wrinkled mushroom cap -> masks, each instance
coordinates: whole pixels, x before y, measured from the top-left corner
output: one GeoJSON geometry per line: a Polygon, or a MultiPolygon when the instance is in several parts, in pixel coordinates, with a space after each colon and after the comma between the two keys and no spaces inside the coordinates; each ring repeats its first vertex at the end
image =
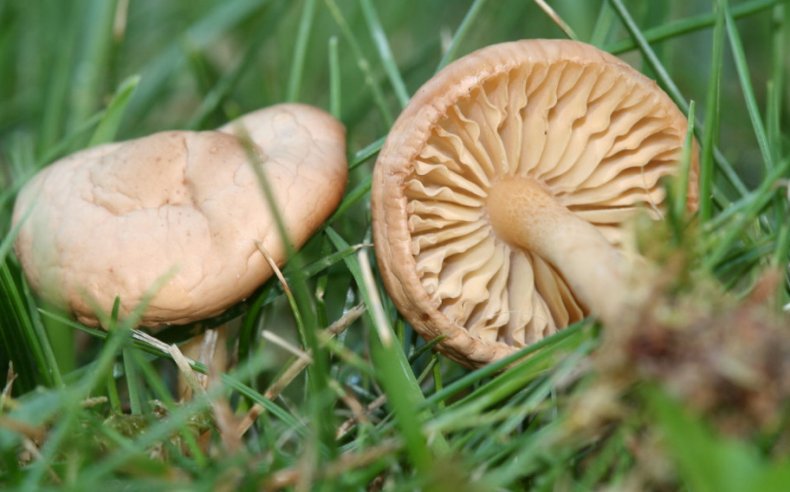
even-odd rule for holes
{"type": "MultiPolygon", "coordinates": [[[[594,225],[615,246],[623,240],[622,224],[642,210],[658,219],[665,194],[659,179],[677,172],[687,127],[683,114],[653,82],[617,58],[584,43],[556,40],[530,40],[493,45],[468,55],[445,68],[420,89],[394,125],[379,156],[374,175],[372,197],[374,235],[378,261],[386,287],[403,315],[426,338],[445,336],[438,348],[463,364],[475,366],[506,355],[586,316],[587,308],[580,303],[556,267],[537,254],[512,247],[495,234],[487,217],[486,204],[491,185],[504,178],[530,177],[563,206],[594,225]]],[[[696,208],[696,155],[693,157],[688,206],[696,208]]]]}
{"type": "Polygon", "coordinates": [[[87,149],[60,160],[38,173],[20,192],[15,205],[14,222],[21,219],[32,208],[21,227],[15,248],[31,287],[44,298],[73,312],[82,323],[97,325],[96,308],[109,312],[117,295],[121,298],[120,315],[128,314],[162,276],[171,273],[142,316],[141,325],[183,324],[215,315],[249,295],[273,273],[257,245],[266,249],[279,264],[285,260],[285,253],[272,211],[267,204],[244,142],[233,133],[243,127],[262,170],[271,188],[291,242],[299,248],[337,206],[343,194],[347,175],[344,127],[327,113],[305,105],[283,104],[251,113],[212,132],[169,131],[134,140],[87,149]]]}

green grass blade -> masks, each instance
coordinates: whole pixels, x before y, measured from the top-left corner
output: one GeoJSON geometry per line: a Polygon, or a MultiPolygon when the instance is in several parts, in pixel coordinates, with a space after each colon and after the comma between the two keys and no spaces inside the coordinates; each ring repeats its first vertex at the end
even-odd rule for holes
{"type": "Polygon", "coordinates": [[[349,169],[354,169],[359,166],[378,153],[381,149],[387,137],[382,137],[376,140],[375,140],[362,149],[357,152],[349,165],[349,169]]]}
{"type": "MultiPolygon", "coordinates": [[[[691,167],[692,153],[694,145],[693,138],[695,123],[695,102],[692,100],[689,107],[687,132],[683,148],[677,180],[677,184],[675,192],[675,211],[674,215],[677,220],[685,216],[687,204],[690,171],[691,167]]],[[[699,200],[704,200],[704,197],[699,200]]]]}
{"type": "Polygon", "coordinates": [[[138,86],[140,79],[138,76],[132,76],[123,81],[118,88],[116,92],[102,116],[89,142],[89,146],[93,146],[113,141],[119,128],[128,104],[138,86]]]}
{"type": "Polygon", "coordinates": [[[771,72],[767,87],[766,112],[766,130],[771,149],[776,150],[773,157],[775,161],[780,158],[779,153],[781,149],[781,118],[783,99],[783,90],[785,82],[784,65],[787,58],[787,38],[786,33],[790,7],[780,4],[774,8],[772,22],[772,49],[771,72]]]}
{"type": "Polygon", "coordinates": [[[463,390],[486,378],[498,373],[509,366],[538,352],[559,343],[563,340],[570,337],[578,337],[580,332],[589,326],[589,321],[581,321],[563,329],[552,335],[525,347],[508,356],[487,365],[470,373],[446,386],[440,391],[429,396],[425,401],[425,405],[436,405],[463,390]]]}
{"type": "MultiPolygon", "coordinates": [[[[187,28],[183,35],[195,49],[202,49],[212,44],[223,34],[251,15],[255,11],[263,8],[270,2],[266,0],[229,0],[216,4],[187,28]]],[[[138,121],[152,107],[171,76],[182,68],[185,62],[185,57],[180,48],[180,42],[177,38],[170,46],[163,49],[141,72],[141,82],[128,110],[127,115],[128,121],[138,121]]]]}
{"type": "Polygon", "coordinates": [[[751,121],[766,171],[770,171],[775,165],[771,148],[765,130],[762,117],[759,110],[749,74],[749,69],[740,35],[729,7],[729,0],[719,0],[724,13],[726,27],[735,64],[749,116],[751,121]]]}
{"type": "Polygon", "coordinates": [[[372,175],[368,174],[362,180],[355,188],[348,192],[328,222],[332,222],[343,215],[352,207],[365,197],[366,197],[371,188],[372,182],[372,175]]]}
{"type": "Polygon", "coordinates": [[[21,283],[21,278],[17,281],[9,268],[7,258],[22,225],[32,211],[32,207],[21,215],[22,216],[0,243],[0,277],[2,277],[2,297],[3,331],[5,335],[4,346],[8,360],[14,360],[18,371],[24,371],[28,374],[36,374],[35,378],[24,378],[27,384],[37,383],[47,386],[61,386],[63,382],[55,354],[43,326],[35,319],[27,308],[30,299],[21,283]],[[32,353],[25,352],[25,347],[30,349],[32,353]]]}
{"type": "Polygon", "coordinates": [[[703,421],[691,415],[688,410],[657,388],[651,387],[644,391],[649,407],[661,429],[681,473],[690,489],[705,492],[738,492],[746,490],[782,491],[786,484],[779,488],[755,488],[756,484],[761,482],[764,471],[756,455],[746,446],[739,442],[715,436],[705,425],[703,421]]]}
{"type": "Polygon", "coordinates": [[[382,90],[377,78],[373,75],[370,62],[365,56],[360,44],[351,28],[334,0],[325,0],[326,5],[347,42],[348,42],[357,61],[357,65],[364,76],[366,85],[371,89],[374,101],[380,112],[387,126],[391,126],[394,121],[392,113],[387,104],[382,90]]]}
{"type": "MultiPolygon", "coordinates": [[[[642,32],[624,5],[621,0],[608,0],[639,48],[651,68],[672,99],[684,112],[688,113],[688,103],[675,83],[645,38],[642,32]]],[[[718,150],[714,150],[717,164],[725,177],[740,194],[746,194],[748,190],[730,164],[718,150]]],[[[697,136],[702,130],[701,125],[697,125],[697,136]]]]}
{"type": "Polygon", "coordinates": [[[742,213],[736,216],[732,224],[727,227],[713,245],[711,251],[704,259],[705,268],[712,269],[723,259],[733,243],[743,231],[747,224],[756,218],[761,210],[766,206],[776,192],[780,190],[777,186],[778,181],[790,171],[790,157],[786,157],[779,165],[772,169],[757,189],[753,193],[752,198],[745,207],[742,213]]]}
{"type": "Polygon", "coordinates": [[[313,394],[310,404],[314,420],[317,442],[325,448],[331,457],[336,453],[336,446],[333,421],[327,416],[334,405],[335,396],[328,385],[329,363],[327,350],[319,344],[317,337],[318,325],[315,304],[304,273],[302,256],[296,254],[270,185],[263,171],[263,167],[259,157],[248,145],[246,150],[249,162],[255,173],[267,204],[274,217],[278,232],[291,271],[290,287],[295,303],[292,307],[302,329],[301,335],[313,358],[313,363],[308,368],[308,381],[313,394]]]}
{"type": "Polygon", "coordinates": [[[56,33],[58,41],[57,54],[52,61],[53,65],[48,73],[48,85],[45,97],[44,111],[39,134],[39,156],[59,140],[65,126],[68,94],[73,68],[76,64],[76,39],[81,26],[79,9],[73,8],[69,9],[69,4],[59,2],[39,13],[41,22],[38,28],[42,30],[51,29],[50,33],[56,33]]]}
{"type": "MultiPolygon", "coordinates": [[[[716,23],[716,13],[708,13],[672,21],[663,24],[643,31],[643,35],[646,41],[652,44],[711,27],[716,23]]],[[[738,19],[768,10],[783,0],[753,0],[740,3],[732,8],[733,18],[738,19]]],[[[618,54],[640,48],[638,44],[632,37],[604,46],[604,50],[614,54],[618,54]]]]}
{"type": "Polygon", "coordinates": [[[385,33],[371,0],[359,0],[364,17],[367,23],[380,57],[383,66],[397,97],[401,107],[405,107],[409,100],[409,95],[402,77],[399,70],[385,33]]]}
{"type": "Polygon", "coordinates": [[[139,372],[133,356],[133,348],[124,348],[121,353],[123,364],[127,390],[132,415],[141,415],[143,412],[143,406],[142,385],[140,380],[139,372]]]}
{"type": "Polygon", "coordinates": [[[224,72],[214,84],[202,100],[199,107],[187,124],[186,128],[196,130],[215,127],[224,123],[229,119],[238,116],[237,114],[225,114],[229,111],[224,111],[222,106],[228,99],[242,77],[255,67],[255,60],[268,36],[272,21],[266,17],[266,21],[262,23],[251,38],[247,47],[233,68],[224,72]]]}
{"type": "Polygon", "coordinates": [[[330,80],[330,112],[336,119],[341,119],[342,105],[341,71],[338,50],[338,40],[336,36],[332,36],[329,40],[328,45],[328,49],[330,80]]]}
{"type": "Polygon", "coordinates": [[[446,51],[443,55],[436,69],[437,72],[443,68],[458,56],[461,44],[466,37],[474,22],[482,12],[487,0],[475,0],[470,7],[464,17],[461,23],[454,34],[452,39],[446,51]]]}
{"type": "MultiPolygon", "coordinates": [[[[614,13],[608,3],[604,1],[601,4],[598,16],[594,25],[593,31],[589,40],[589,43],[595,46],[602,47],[604,46],[611,32],[615,17],[614,13]]],[[[604,48],[605,51],[615,52],[612,47],[604,48]]]]}
{"type": "Polygon", "coordinates": [[[69,112],[68,118],[69,126],[81,123],[97,110],[103,96],[104,84],[107,78],[111,51],[113,46],[112,31],[117,3],[118,0],[87,0],[78,10],[80,14],[79,19],[82,24],[80,46],[78,52],[71,89],[69,112]]]}
{"type": "Polygon", "coordinates": [[[699,217],[701,222],[706,223],[713,215],[713,185],[715,177],[714,152],[718,140],[720,111],[720,91],[722,70],[724,35],[724,11],[719,7],[716,13],[716,21],[714,26],[712,47],[711,66],[707,91],[705,127],[703,131],[703,143],[701,151],[699,185],[699,217]]]}
{"type": "Polygon", "coordinates": [[[315,17],[316,5],[316,0],[304,0],[298,31],[294,48],[293,61],[291,65],[291,69],[286,92],[286,101],[294,102],[299,100],[303,77],[304,67],[309,39],[315,17]]]}
{"type": "MultiPolygon", "coordinates": [[[[57,365],[53,354],[50,358],[45,347],[48,341],[41,338],[42,332],[36,329],[23,302],[24,296],[15,277],[11,272],[7,260],[0,264],[0,320],[3,328],[0,332],[0,339],[4,343],[0,349],[3,353],[3,360],[13,362],[16,372],[20,375],[17,385],[17,391],[28,391],[39,385],[52,387],[57,385],[56,378],[57,365]]],[[[7,366],[0,369],[5,374],[7,366]]]]}
{"type": "MultiPolygon", "coordinates": [[[[415,413],[415,408],[421,407],[425,399],[404,352],[396,342],[397,338],[386,320],[379,317],[371,317],[371,321],[377,329],[373,331],[376,336],[371,336],[371,348],[373,352],[375,365],[389,400],[398,418],[402,432],[407,436],[407,446],[416,467],[427,473],[429,468],[430,456],[425,439],[421,434],[421,421],[429,417],[429,413],[415,413]]],[[[383,313],[377,293],[371,292],[362,267],[357,259],[352,256],[345,259],[346,263],[356,282],[361,296],[368,308],[368,317],[375,309],[383,313]]],[[[327,228],[326,232],[337,250],[348,249],[348,243],[331,228],[327,228]]],[[[439,435],[436,442],[444,448],[446,444],[439,435]]]]}

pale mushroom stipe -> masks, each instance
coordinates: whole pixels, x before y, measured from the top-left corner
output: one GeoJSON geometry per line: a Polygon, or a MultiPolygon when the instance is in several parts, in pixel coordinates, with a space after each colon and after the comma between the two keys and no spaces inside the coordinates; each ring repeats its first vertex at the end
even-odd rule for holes
{"type": "MultiPolygon", "coordinates": [[[[470,54],[446,67],[419,89],[392,128],[377,160],[372,187],[373,232],[378,262],[386,288],[404,317],[427,339],[443,336],[437,349],[467,366],[478,366],[531,344],[592,313],[612,325],[622,313],[634,266],[618,251],[626,236],[622,226],[642,210],[659,220],[665,194],[660,179],[678,173],[688,124],[684,116],[657,84],[615,57],[583,43],[564,40],[526,40],[490,46],[470,54]]],[[[687,205],[696,208],[697,158],[693,151],[687,205]]]]}
{"type": "Polygon", "coordinates": [[[287,253],[253,165],[257,165],[272,189],[275,203],[293,246],[300,247],[335,209],[344,192],[347,176],[344,126],[326,112],[301,104],[281,104],[250,113],[212,132],[169,131],[134,140],[103,145],[67,156],[39,172],[19,193],[14,209],[14,222],[24,219],[14,247],[31,287],[43,298],[67,309],[86,325],[99,324],[96,308],[108,314],[117,295],[120,299],[120,315],[126,317],[161,276],[171,273],[144,312],[140,324],[146,326],[189,323],[216,315],[253,293],[273,272],[259,248],[264,248],[279,265],[285,261],[287,253]]]}

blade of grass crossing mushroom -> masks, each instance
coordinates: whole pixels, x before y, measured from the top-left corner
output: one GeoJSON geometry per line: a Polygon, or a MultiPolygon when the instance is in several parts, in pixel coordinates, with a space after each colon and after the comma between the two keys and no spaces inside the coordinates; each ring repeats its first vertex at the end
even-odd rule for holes
{"type": "Polygon", "coordinates": [[[487,1],[488,0],[475,0],[466,13],[461,23],[455,32],[450,42],[447,50],[443,55],[435,71],[437,72],[457,57],[461,44],[465,38],[469,30],[476,19],[482,11],[487,1]]]}
{"type": "MultiPolygon", "coordinates": [[[[708,13],[671,21],[655,27],[642,31],[645,39],[651,44],[708,28],[715,24],[716,14],[708,13]]],[[[753,0],[741,3],[732,8],[733,18],[738,19],[750,16],[773,7],[783,0],[753,0]]],[[[619,54],[639,48],[633,37],[605,45],[602,49],[614,54],[619,54]]]]}
{"type": "Polygon", "coordinates": [[[383,66],[396,95],[401,107],[405,107],[409,99],[409,95],[402,77],[389,45],[386,35],[382,26],[375,8],[370,0],[358,0],[365,20],[367,24],[383,66]]]}
{"type": "Polygon", "coordinates": [[[279,236],[283,244],[292,274],[291,290],[295,304],[294,314],[302,321],[302,337],[312,354],[314,361],[308,368],[308,381],[313,392],[310,402],[314,418],[313,422],[317,425],[316,434],[318,442],[330,450],[330,457],[335,454],[335,443],[332,419],[327,417],[334,405],[335,395],[328,387],[328,355],[325,349],[319,345],[316,334],[318,329],[314,303],[304,274],[302,257],[296,254],[274,197],[273,191],[262,170],[260,159],[252,150],[251,143],[247,137],[245,147],[249,161],[255,173],[266,201],[274,217],[279,236]]]}
{"type": "Polygon", "coordinates": [[[718,142],[720,111],[720,91],[723,60],[724,26],[724,12],[717,4],[716,9],[716,20],[714,25],[712,46],[711,69],[709,77],[707,92],[705,126],[703,133],[703,142],[700,159],[699,196],[699,217],[701,222],[707,222],[713,215],[713,205],[712,198],[715,173],[714,162],[714,150],[718,142]]]}
{"type": "Polygon", "coordinates": [[[357,61],[357,65],[363,74],[366,83],[371,89],[375,103],[380,111],[386,125],[391,126],[394,120],[392,113],[389,108],[377,79],[372,72],[370,63],[364,54],[359,43],[338,6],[334,0],[324,0],[326,5],[346,40],[348,42],[357,61]]]}
{"type": "Polygon", "coordinates": [[[286,96],[286,101],[291,102],[298,102],[302,83],[307,47],[315,18],[316,0],[304,0],[296,40],[294,46],[293,60],[288,81],[286,96]]]}
{"type": "Polygon", "coordinates": [[[773,152],[771,150],[757,103],[750,77],[748,64],[740,35],[729,7],[729,0],[719,0],[725,19],[725,24],[736,68],[747,109],[754,131],[766,171],[770,171],[774,166],[773,152]]]}
{"type": "Polygon", "coordinates": [[[89,142],[89,146],[93,146],[113,141],[115,137],[123,116],[130,100],[138,86],[140,80],[140,76],[131,76],[123,81],[118,88],[103,114],[89,142]]]}
{"type": "Polygon", "coordinates": [[[329,40],[328,45],[329,70],[330,76],[330,113],[336,118],[340,120],[341,116],[342,106],[341,73],[338,50],[338,40],[336,36],[332,36],[329,40]]]}

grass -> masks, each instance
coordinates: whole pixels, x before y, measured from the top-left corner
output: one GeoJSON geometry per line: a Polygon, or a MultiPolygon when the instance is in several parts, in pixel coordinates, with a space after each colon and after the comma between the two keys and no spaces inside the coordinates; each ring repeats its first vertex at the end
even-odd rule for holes
{"type": "Polygon", "coordinates": [[[599,488],[784,491],[790,477],[790,390],[779,385],[788,343],[786,307],[790,305],[789,106],[787,88],[789,6],[781,0],[607,1],[495,2],[280,0],[176,1],[34,0],[0,3],[0,279],[0,403],[0,488],[11,490],[127,488],[131,489],[508,490],[589,490],[599,488]],[[589,320],[572,326],[504,360],[470,372],[433,351],[400,317],[382,287],[372,256],[368,199],[373,165],[388,129],[413,92],[438,69],[467,52],[491,43],[527,37],[565,37],[564,30],[624,58],[656,79],[689,116],[700,148],[700,211],[693,217],[683,212],[686,175],[680,175],[666,225],[651,226],[643,237],[645,253],[661,264],[667,278],[639,333],[601,330],[589,320]],[[12,252],[11,212],[16,191],[42,166],[83,147],[173,128],[210,129],[245,111],[283,101],[299,101],[331,110],[347,127],[350,180],[344,200],[324,228],[286,264],[283,284],[272,278],[251,298],[203,325],[168,329],[156,340],[135,329],[135,318],[108,313],[109,333],[83,326],[33,298],[12,252]],[[204,364],[183,360],[170,344],[232,320],[237,363],[227,374],[212,374],[204,364]],[[173,380],[179,372],[208,374],[208,388],[195,387],[192,400],[180,401],[173,380]],[[713,352],[704,363],[671,343],[680,332],[713,352]],[[703,387],[679,387],[674,367],[710,375],[703,387]],[[274,342],[279,336],[308,356],[311,364],[274,342]],[[737,349],[748,339],[764,344],[745,355],[737,349]],[[718,391],[702,402],[700,395],[715,384],[718,391]],[[725,334],[749,333],[730,345],[725,334]],[[748,413],[759,399],[763,413],[748,413]],[[780,377],[768,378],[761,371],[777,370],[780,377]]]}

